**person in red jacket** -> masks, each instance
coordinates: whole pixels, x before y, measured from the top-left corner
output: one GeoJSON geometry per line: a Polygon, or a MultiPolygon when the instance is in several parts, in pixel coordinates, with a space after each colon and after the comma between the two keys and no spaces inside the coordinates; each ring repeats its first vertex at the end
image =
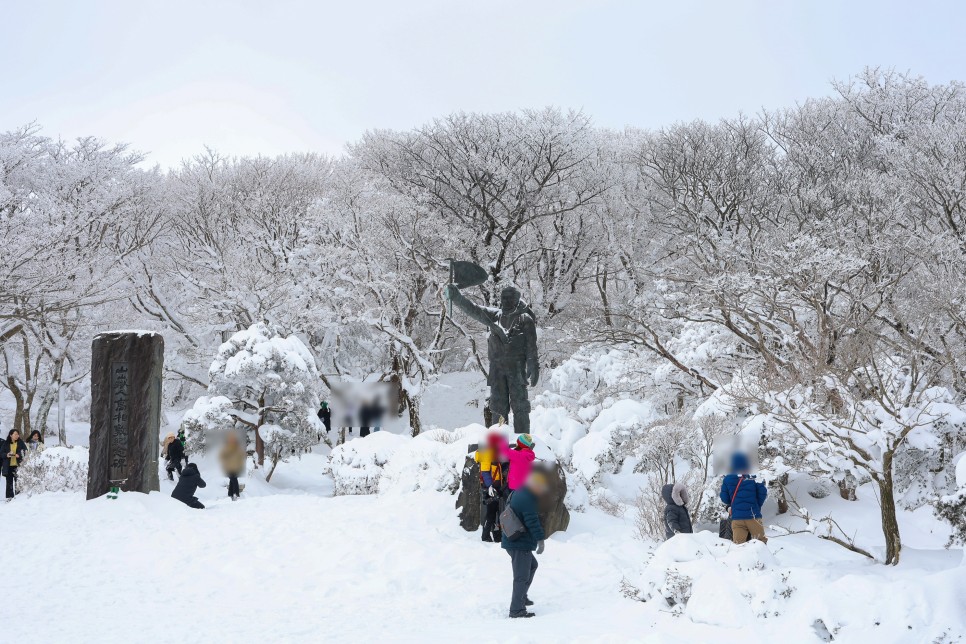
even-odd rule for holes
{"type": "Polygon", "coordinates": [[[523,487],[530,474],[535,457],[533,449],[535,444],[531,434],[523,434],[518,437],[515,448],[510,448],[505,440],[501,446],[501,453],[509,461],[508,487],[512,491],[523,487]]]}

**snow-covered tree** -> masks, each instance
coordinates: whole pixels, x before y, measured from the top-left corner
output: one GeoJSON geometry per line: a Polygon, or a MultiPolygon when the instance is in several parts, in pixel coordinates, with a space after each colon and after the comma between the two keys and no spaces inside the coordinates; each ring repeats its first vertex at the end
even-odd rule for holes
{"type": "Polygon", "coordinates": [[[299,457],[309,447],[318,443],[322,423],[317,418],[320,381],[313,356],[301,340],[292,335],[286,337],[272,331],[263,323],[255,323],[246,330],[237,332],[220,346],[209,371],[210,378],[208,407],[222,398],[230,401],[232,408],[229,412],[216,405],[215,421],[229,414],[252,433],[258,465],[263,465],[267,455],[271,465],[265,480],[270,481],[278,463],[292,456],[299,457]]]}

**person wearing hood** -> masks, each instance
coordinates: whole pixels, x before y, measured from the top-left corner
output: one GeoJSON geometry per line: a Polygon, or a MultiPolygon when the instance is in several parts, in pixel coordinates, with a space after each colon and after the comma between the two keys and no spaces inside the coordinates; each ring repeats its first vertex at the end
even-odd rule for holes
{"type": "Polygon", "coordinates": [[[534,452],[535,442],[530,434],[523,434],[518,437],[515,448],[510,448],[506,440],[501,441],[501,455],[508,460],[509,464],[508,480],[507,481],[509,490],[513,491],[523,487],[531,473],[533,463],[536,457],[534,452]]]}
{"type": "Polygon", "coordinates": [[[664,513],[666,540],[680,533],[693,533],[691,519],[687,508],[688,498],[687,489],[683,483],[665,484],[661,493],[666,505],[664,513]]]}
{"type": "Polygon", "coordinates": [[[169,433],[164,439],[161,456],[166,460],[165,469],[169,480],[174,480],[173,473],[177,469],[179,476],[182,474],[182,460],[186,460],[184,446],[174,433],[169,433]]]}
{"type": "Polygon", "coordinates": [[[228,489],[228,495],[234,501],[240,497],[240,487],[238,479],[244,472],[247,458],[247,454],[237,434],[232,431],[227,434],[223,445],[219,453],[219,458],[224,474],[229,478],[228,489]]]}
{"type": "Polygon", "coordinates": [[[767,497],[767,489],[764,483],[756,481],[754,476],[750,476],[750,465],[748,459],[744,454],[737,452],[732,456],[731,473],[724,477],[719,497],[729,509],[734,543],[741,544],[752,538],[767,543],[762,518],[762,507],[767,497]]]}
{"type": "Polygon", "coordinates": [[[174,489],[171,496],[180,501],[193,508],[204,509],[205,507],[195,495],[197,489],[206,487],[206,482],[202,479],[196,464],[192,463],[187,463],[181,473],[179,480],[174,489]]]}
{"type": "Polygon", "coordinates": [[[15,497],[17,472],[27,452],[27,446],[17,429],[11,429],[6,439],[0,442],[0,472],[6,480],[6,501],[11,501],[15,497]]]}

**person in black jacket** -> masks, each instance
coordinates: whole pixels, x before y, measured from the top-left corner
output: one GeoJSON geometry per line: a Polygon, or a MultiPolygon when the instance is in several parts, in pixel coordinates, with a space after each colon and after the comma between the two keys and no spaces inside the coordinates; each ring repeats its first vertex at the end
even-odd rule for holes
{"type": "Polygon", "coordinates": [[[174,480],[173,473],[176,469],[180,476],[182,473],[182,460],[187,461],[183,444],[174,434],[170,433],[165,438],[162,454],[166,461],[165,467],[167,474],[169,480],[174,480]]]}
{"type": "Polygon", "coordinates": [[[18,469],[27,451],[26,443],[22,440],[18,430],[12,429],[8,434],[7,439],[0,441],[0,471],[6,480],[6,500],[11,501],[16,493],[16,479],[18,469]]]}
{"type": "Polygon", "coordinates": [[[502,548],[506,550],[510,556],[513,575],[512,594],[509,614],[510,618],[526,618],[533,617],[534,613],[527,611],[527,607],[533,604],[527,595],[533,580],[538,566],[534,551],[538,554],[543,554],[545,534],[538,513],[538,498],[546,494],[549,488],[546,475],[541,472],[533,471],[528,479],[526,485],[516,490],[511,494],[508,505],[527,529],[515,539],[509,538],[505,530],[502,535],[502,548]]]}
{"type": "Polygon", "coordinates": [[[201,478],[200,473],[197,467],[194,463],[188,463],[184,468],[171,496],[180,501],[193,508],[204,509],[205,507],[195,495],[197,489],[206,487],[206,482],[201,478]]]}
{"type": "Polygon", "coordinates": [[[686,488],[683,483],[665,484],[662,489],[662,497],[666,504],[664,515],[666,534],[666,539],[670,539],[674,535],[680,533],[692,533],[693,529],[690,516],[687,508],[688,496],[686,488]]]}
{"type": "Polygon", "coordinates": [[[324,426],[327,435],[331,430],[331,420],[332,412],[328,405],[327,401],[323,401],[317,415],[322,422],[324,426]]]}

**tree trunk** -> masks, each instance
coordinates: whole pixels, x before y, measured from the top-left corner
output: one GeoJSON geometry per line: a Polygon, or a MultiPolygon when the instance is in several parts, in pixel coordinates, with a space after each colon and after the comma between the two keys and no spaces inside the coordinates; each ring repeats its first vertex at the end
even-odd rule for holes
{"type": "Polygon", "coordinates": [[[265,422],[265,414],[264,410],[265,406],[264,394],[259,399],[259,414],[257,426],[255,429],[255,443],[256,459],[259,466],[264,466],[264,455],[265,449],[264,442],[260,434],[260,428],[265,422]]]}
{"type": "Polygon", "coordinates": [[[405,394],[407,405],[410,425],[413,437],[418,436],[421,430],[421,423],[419,415],[419,397],[411,397],[407,391],[405,394]]]}
{"type": "Polygon", "coordinates": [[[48,435],[48,427],[47,423],[50,410],[53,404],[56,393],[56,390],[48,389],[44,394],[41,400],[39,409],[34,423],[34,427],[40,430],[42,436],[48,435]]]}
{"type": "Polygon", "coordinates": [[[279,458],[273,458],[271,467],[265,478],[266,483],[270,483],[271,479],[278,464],[281,459],[279,458]]]}
{"type": "Polygon", "coordinates": [[[898,565],[901,549],[901,541],[896,511],[893,483],[892,466],[893,452],[886,452],[883,456],[883,472],[877,480],[880,492],[880,505],[882,528],[885,539],[886,551],[885,564],[890,565],[898,565]]]}
{"type": "Polygon", "coordinates": [[[57,427],[58,445],[67,447],[66,427],[65,392],[66,386],[61,382],[58,387],[58,400],[57,423],[57,427]]]}

